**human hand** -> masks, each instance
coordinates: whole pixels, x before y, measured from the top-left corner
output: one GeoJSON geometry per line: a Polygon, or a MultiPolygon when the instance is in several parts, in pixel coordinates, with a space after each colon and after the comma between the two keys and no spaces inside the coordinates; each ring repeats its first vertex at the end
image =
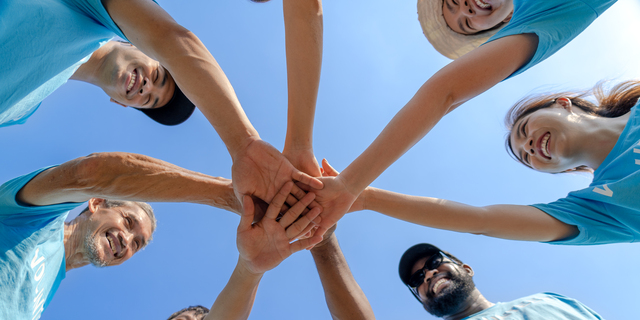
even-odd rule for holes
{"type": "Polygon", "coordinates": [[[264,218],[257,223],[253,224],[254,216],[254,203],[248,195],[243,197],[244,211],[238,227],[237,238],[237,245],[240,257],[239,262],[249,271],[255,274],[261,274],[274,268],[293,253],[314,245],[323,240],[319,234],[307,239],[290,242],[302,233],[320,213],[320,207],[312,208],[305,216],[300,216],[306,207],[313,201],[315,196],[313,193],[309,193],[294,205],[277,221],[276,220],[293,186],[293,182],[287,182],[274,197],[266,212],[264,218]]]}
{"type": "MultiPolygon", "coordinates": [[[[335,177],[339,175],[339,172],[330,165],[326,159],[322,159],[322,167],[321,169],[323,177],[335,177]]],[[[349,212],[359,211],[364,210],[365,196],[366,191],[363,191],[357,198],[348,211],[349,212]]],[[[332,230],[328,230],[327,233],[330,231],[332,230]]]]}
{"type": "MultiPolygon", "coordinates": [[[[317,189],[322,189],[323,185],[319,180],[308,175],[296,169],[279,151],[269,144],[261,140],[254,140],[243,150],[236,155],[233,160],[232,171],[232,177],[234,192],[237,198],[242,201],[244,195],[249,195],[259,198],[268,203],[270,203],[276,194],[283,186],[287,182],[295,180],[317,189]]],[[[295,194],[299,194],[301,190],[294,184],[292,190],[295,194]]],[[[313,207],[317,206],[317,204],[310,206],[313,207]]]]}
{"type": "Polygon", "coordinates": [[[289,147],[286,143],[282,153],[288,160],[289,160],[294,167],[309,175],[313,177],[321,177],[321,169],[313,153],[313,149],[310,147],[303,148],[293,147],[289,147]]]}
{"type": "Polygon", "coordinates": [[[330,176],[322,177],[320,179],[324,185],[324,189],[319,189],[309,188],[310,191],[316,194],[316,200],[323,209],[323,211],[320,216],[322,219],[314,235],[323,235],[348,211],[357,198],[357,195],[355,195],[348,190],[342,176],[339,175],[334,177],[330,176]]]}

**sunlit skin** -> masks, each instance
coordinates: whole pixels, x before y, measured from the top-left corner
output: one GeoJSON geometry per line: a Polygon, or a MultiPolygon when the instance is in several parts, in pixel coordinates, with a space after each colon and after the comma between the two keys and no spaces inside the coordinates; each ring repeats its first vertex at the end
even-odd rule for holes
{"type": "Polygon", "coordinates": [[[513,11],[513,0],[443,0],[443,16],[448,26],[454,31],[461,34],[473,34],[490,29],[502,22],[508,22],[511,18],[513,11]],[[484,8],[475,1],[479,1],[486,8],[484,8]]]}
{"type": "Polygon", "coordinates": [[[151,109],[165,106],[171,99],[175,90],[175,80],[159,62],[147,56],[131,44],[111,41],[93,53],[89,61],[81,66],[73,75],[72,79],[88,82],[101,87],[109,97],[111,101],[122,106],[129,106],[144,109],[151,109]]]}
{"type": "Polygon", "coordinates": [[[198,316],[195,315],[195,311],[185,311],[172,320],[202,320],[207,315],[203,314],[202,314],[198,316]]]}
{"type": "Polygon", "coordinates": [[[628,119],[629,114],[616,118],[606,118],[589,115],[577,107],[571,105],[571,101],[567,98],[559,98],[551,107],[538,110],[518,120],[514,125],[510,134],[510,139],[513,153],[524,163],[537,171],[553,173],[563,172],[582,165],[596,170],[613,148],[628,119]]]}
{"type": "Polygon", "coordinates": [[[97,198],[91,198],[88,205],[89,210],[65,225],[64,240],[66,267],[66,271],[84,266],[90,263],[87,241],[91,238],[95,244],[95,250],[94,254],[101,264],[108,266],[119,265],[130,258],[147,245],[152,236],[152,222],[146,213],[139,207],[135,205],[128,205],[110,208],[105,208],[103,199],[97,198]]]}

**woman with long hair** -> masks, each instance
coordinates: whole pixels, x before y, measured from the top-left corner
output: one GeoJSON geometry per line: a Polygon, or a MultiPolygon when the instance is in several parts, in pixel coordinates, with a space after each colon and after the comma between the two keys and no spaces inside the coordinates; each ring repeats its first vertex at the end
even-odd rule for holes
{"type": "Polygon", "coordinates": [[[349,208],[361,192],[387,168],[431,130],[441,118],[467,101],[489,89],[501,81],[521,73],[549,57],[579,34],[616,1],[574,0],[551,0],[545,1],[519,0],[418,0],[419,18],[426,36],[438,51],[448,57],[456,60],[444,67],[430,78],[407,104],[391,121],[371,145],[338,176],[323,178],[324,188],[320,190],[312,189],[319,196],[315,199],[323,206],[321,232],[336,222],[349,208]]]}
{"type": "MultiPolygon", "coordinates": [[[[507,140],[508,150],[518,161],[538,171],[556,173],[576,171],[588,171],[594,174],[593,182],[587,188],[572,192],[566,197],[548,204],[522,205],[496,205],[477,207],[440,199],[404,195],[370,187],[360,194],[350,211],[369,209],[409,222],[436,228],[508,239],[552,242],[559,244],[586,245],[638,241],[640,237],[640,143],[640,109],[637,105],[640,94],[640,81],[626,81],[606,90],[602,82],[586,92],[567,92],[529,97],[518,102],[508,113],[505,120],[510,131],[507,140]],[[589,101],[590,96],[595,98],[595,103],[589,101]]],[[[338,173],[324,160],[323,165],[325,173],[334,176],[338,173]]]]}

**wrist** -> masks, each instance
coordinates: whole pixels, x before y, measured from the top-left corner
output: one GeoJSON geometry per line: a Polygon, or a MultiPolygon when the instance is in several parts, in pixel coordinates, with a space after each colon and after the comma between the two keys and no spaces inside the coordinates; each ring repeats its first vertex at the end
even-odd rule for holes
{"type": "Polygon", "coordinates": [[[251,279],[259,281],[262,277],[264,273],[265,272],[255,271],[250,262],[244,259],[240,256],[235,270],[242,278],[249,280],[251,279]]]}
{"type": "Polygon", "coordinates": [[[233,162],[247,152],[248,148],[257,141],[261,141],[261,139],[257,132],[253,134],[249,133],[245,136],[237,139],[232,143],[228,143],[227,148],[228,150],[233,162]]]}

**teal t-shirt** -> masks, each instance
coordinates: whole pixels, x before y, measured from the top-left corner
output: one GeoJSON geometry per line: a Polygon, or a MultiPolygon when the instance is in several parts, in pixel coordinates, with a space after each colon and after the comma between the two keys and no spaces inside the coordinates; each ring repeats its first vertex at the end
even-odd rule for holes
{"type": "Polygon", "coordinates": [[[0,6],[0,76],[0,127],[23,123],[38,107],[41,101],[68,80],[82,63],[86,62],[92,53],[116,35],[126,39],[124,35],[111,19],[100,0],[1,0],[0,6]]]}
{"type": "Polygon", "coordinates": [[[553,293],[539,293],[508,302],[499,303],[489,308],[465,318],[461,320],[493,320],[498,319],[521,320],[541,320],[560,319],[583,320],[594,320],[603,319],[598,314],[577,300],[553,293]]]}
{"type": "Polygon", "coordinates": [[[584,30],[609,7],[618,0],[513,0],[514,6],[514,11],[510,22],[487,41],[487,43],[510,35],[533,33],[538,36],[538,46],[535,54],[529,62],[510,75],[507,79],[521,73],[548,58],[572,40],[584,30]]]}
{"type": "Polygon", "coordinates": [[[538,204],[532,205],[561,221],[578,227],[580,233],[572,238],[549,243],[555,244],[588,245],[627,242],[637,242],[640,238],[640,170],[640,115],[640,108],[637,104],[631,109],[629,119],[615,146],[600,166],[594,173],[594,179],[588,188],[569,193],[566,197],[548,204],[538,204]]]}
{"type": "Polygon", "coordinates": [[[48,305],[57,289],[60,282],[65,276],[65,260],[63,239],[64,221],[71,210],[82,203],[68,203],[45,206],[26,206],[16,201],[16,196],[20,189],[39,173],[49,168],[47,167],[9,181],[0,186],[0,319],[23,320],[37,320],[48,305]]]}

